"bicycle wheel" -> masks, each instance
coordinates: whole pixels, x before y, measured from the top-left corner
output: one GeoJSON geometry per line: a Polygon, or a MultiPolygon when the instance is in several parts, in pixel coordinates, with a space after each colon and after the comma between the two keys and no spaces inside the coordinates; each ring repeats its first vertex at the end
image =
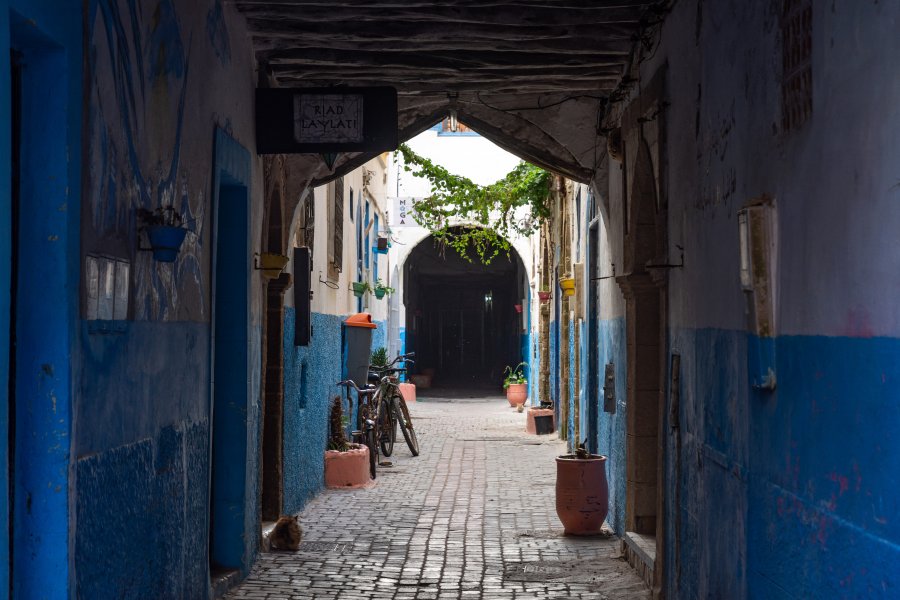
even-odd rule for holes
{"type": "Polygon", "coordinates": [[[378,458],[378,450],[376,442],[375,431],[374,429],[370,429],[365,432],[366,445],[369,449],[370,475],[372,479],[376,479],[376,470],[378,458]]]}
{"type": "Polygon", "coordinates": [[[405,440],[413,456],[419,456],[419,447],[415,431],[412,424],[408,409],[402,397],[394,396],[393,401],[395,417],[405,440]]]}
{"type": "Polygon", "coordinates": [[[383,455],[387,457],[391,456],[396,438],[396,432],[397,420],[391,408],[389,403],[386,399],[379,402],[378,415],[379,443],[383,455]]]}

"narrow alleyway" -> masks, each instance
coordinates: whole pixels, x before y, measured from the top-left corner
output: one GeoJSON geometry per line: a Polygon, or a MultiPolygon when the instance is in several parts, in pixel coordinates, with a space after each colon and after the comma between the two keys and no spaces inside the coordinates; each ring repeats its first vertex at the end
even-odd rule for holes
{"type": "Polygon", "coordinates": [[[300,514],[304,535],[299,552],[264,553],[248,579],[227,598],[408,599],[479,598],[541,599],[576,598],[616,599],[649,598],[649,591],[619,555],[618,541],[613,535],[590,539],[564,537],[554,509],[555,456],[564,452],[566,447],[555,436],[535,437],[523,433],[525,415],[510,409],[504,398],[452,400],[445,397],[411,405],[423,453],[414,459],[399,439],[392,458],[393,466],[380,468],[377,486],[365,491],[324,491],[300,514]]]}

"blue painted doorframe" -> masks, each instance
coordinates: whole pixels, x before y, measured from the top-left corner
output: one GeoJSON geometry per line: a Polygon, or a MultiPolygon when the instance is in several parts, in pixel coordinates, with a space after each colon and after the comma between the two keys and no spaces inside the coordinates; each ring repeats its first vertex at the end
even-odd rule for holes
{"type": "Polygon", "coordinates": [[[0,0],[0,48],[5,53],[0,65],[0,81],[5,82],[0,93],[0,407],[0,464],[4,470],[0,500],[2,542],[0,546],[0,596],[54,598],[67,598],[72,567],[69,550],[72,531],[69,520],[71,435],[72,348],[78,305],[81,132],[81,3],[47,0],[0,0]],[[11,314],[12,239],[11,186],[11,49],[20,54],[22,111],[18,122],[21,129],[18,176],[20,181],[17,249],[16,314],[11,314]],[[15,373],[9,373],[11,326],[16,328],[15,373]]]}
{"type": "Polygon", "coordinates": [[[247,539],[248,520],[255,520],[248,507],[256,489],[251,467],[250,453],[257,453],[251,442],[250,429],[259,425],[250,404],[252,399],[250,313],[250,213],[249,209],[250,171],[250,154],[222,130],[217,130],[215,142],[214,206],[213,309],[210,424],[211,465],[209,555],[211,566],[240,569],[245,575],[251,564],[254,546],[247,539]]]}

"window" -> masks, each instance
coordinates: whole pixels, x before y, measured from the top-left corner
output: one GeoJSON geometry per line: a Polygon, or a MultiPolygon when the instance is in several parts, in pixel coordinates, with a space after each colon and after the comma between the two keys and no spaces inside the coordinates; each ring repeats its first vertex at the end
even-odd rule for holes
{"type": "Polygon", "coordinates": [[[782,126],[785,131],[798,128],[806,122],[811,115],[812,109],[812,74],[811,63],[812,45],[811,41],[812,25],[812,0],[784,0],[781,25],[783,59],[782,84],[782,126]]]}
{"type": "Polygon", "coordinates": [[[332,196],[330,200],[332,237],[330,239],[328,257],[328,276],[330,280],[337,280],[343,269],[343,242],[344,204],[344,183],[343,178],[338,178],[331,184],[330,189],[332,196]]]}
{"type": "Polygon", "coordinates": [[[86,259],[85,271],[86,275],[86,304],[85,311],[87,320],[124,320],[128,318],[130,263],[124,260],[88,255],[86,259]]]}
{"type": "MultiPolygon", "coordinates": [[[[377,281],[379,276],[378,270],[379,262],[379,257],[376,252],[373,257],[373,281],[377,281]]],[[[373,228],[374,232],[374,236],[371,236],[374,238],[373,245],[377,243],[377,239],[379,232],[379,216],[376,214],[374,217],[374,224],[373,228]]]]}
{"type": "Polygon", "coordinates": [[[364,227],[364,233],[363,238],[361,241],[364,247],[364,265],[365,269],[369,269],[370,265],[371,240],[370,229],[370,204],[368,199],[365,204],[364,227]]]}

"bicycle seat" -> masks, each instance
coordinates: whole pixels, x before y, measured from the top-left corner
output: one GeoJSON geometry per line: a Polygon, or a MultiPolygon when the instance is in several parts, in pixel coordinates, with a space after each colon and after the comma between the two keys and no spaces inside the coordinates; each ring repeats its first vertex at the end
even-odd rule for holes
{"type": "Polygon", "coordinates": [[[369,383],[377,384],[380,383],[381,377],[377,372],[369,371],[368,373],[368,377],[367,379],[369,383]]]}

